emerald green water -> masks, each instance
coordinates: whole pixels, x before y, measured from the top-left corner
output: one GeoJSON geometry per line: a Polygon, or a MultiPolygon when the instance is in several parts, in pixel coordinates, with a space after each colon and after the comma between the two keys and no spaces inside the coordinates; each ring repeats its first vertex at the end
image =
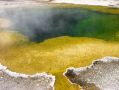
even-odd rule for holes
{"type": "Polygon", "coordinates": [[[78,22],[75,28],[74,27],[75,32],[72,32],[72,36],[77,36],[90,37],[99,38],[107,40],[117,40],[118,38],[117,32],[119,31],[119,15],[114,15],[102,14],[98,14],[94,13],[96,14],[90,14],[88,17],[88,18],[78,22]]]}
{"type": "MultiPolygon", "coordinates": [[[[26,8],[22,8],[18,9],[7,9],[6,12],[8,15],[8,16],[6,15],[7,18],[10,18],[14,25],[13,24],[14,29],[25,35],[26,35],[33,41],[39,42],[47,39],[56,37],[60,36],[64,36],[81,37],[85,37],[100,38],[106,40],[118,40],[119,22],[119,15],[110,14],[106,13],[97,12],[89,10],[77,8],[47,8],[43,9],[39,8],[32,9],[26,8]]],[[[1,18],[1,13],[0,16],[1,18]]]]}

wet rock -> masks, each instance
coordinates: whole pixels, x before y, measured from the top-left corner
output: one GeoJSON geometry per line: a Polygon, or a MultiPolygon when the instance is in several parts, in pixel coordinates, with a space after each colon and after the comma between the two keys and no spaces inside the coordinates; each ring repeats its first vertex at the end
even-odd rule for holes
{"type": "Polygon", "coordinates": [[[7,67],[0,65],[0,90],[54,90],[54,87],[55,77],[51,75],[45,74],[47,73],[42,73],[31,75],[27,75],[13,72],[7,69],[7,67]]]}
{"type": "Polygon", "coordinates": [[[93,62],[93,64],[87,67],[75,68],[71,68],[67,69],[67,70],[64,74],[71,82],[77,84],[81,86],[83,90],[118,90],[119,88],[119,58],[111,57],[107,57],[100,59],[93,62]]]}

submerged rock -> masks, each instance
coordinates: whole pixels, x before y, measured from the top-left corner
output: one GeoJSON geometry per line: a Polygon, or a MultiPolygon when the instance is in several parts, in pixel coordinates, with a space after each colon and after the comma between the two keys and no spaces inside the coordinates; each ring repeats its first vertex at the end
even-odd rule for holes
{"type": "Polygon", "coordinates": [[[7,69],[7,67],[0,65],[0,90],[54,90],[54,87],[55,77],[51,75],[47,75],[46,73],[41,73],[33,75],[27,75],[13,72],[7,69]]]}
{"type": "Polygon", "coordinates": [[[71,68],[67,69],[67,70],[64,74],[72,83],[79,84],[82,88],[84,90],[118,90],[119,88],[119,58],[111,57],[107,57],[94,61],[92,65],[87,67],[75,68],[71,68]]]}

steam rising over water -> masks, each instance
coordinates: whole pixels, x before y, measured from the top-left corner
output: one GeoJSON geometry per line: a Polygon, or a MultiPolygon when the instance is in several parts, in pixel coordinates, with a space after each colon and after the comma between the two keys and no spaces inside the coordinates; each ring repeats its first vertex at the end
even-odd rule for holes
{"type": "MultiPolygon", "coordinates": [[[[16,31],[21,33],[25,35],[31,39],[29,40],[36,41],[42,41],[47,39],[50,38],[61,36],[78,36],[89,37],[93,37],[100,38],[100,37],[104,39],[105,37],[110,35],[106,35],[103,32],[107,31],[112,31],[112,29],[112,28],[115,30],[119,30],[116,28],[119,28],[119,24],[117,20],[118,20],[118,15],[114,15],[101,13],[83,9],[75,8],[76,9],[71,8],[67,9],[59,8],[59,9],[47,7],[43,8],[37,7],[31,8],[25,7],[27,8],[18,7],[20,8],[1,8],[0,11],[0,18],[3,18],[8,20],[8,22],[10,22],[10,25],[7,25],[7,27],[0,29],[3,30],[12,31],[16,31]],[[82,22],[86,20],[91,20],[88,25],[82,22]],[[98,32],[102,32],[100,35],[99,37],[98,36],[98,32]],[[112,19],[114,24],[112,25],[111,26],[112,19]],[[106,22],[107,20],[108,18],[108,23],[106,22]],[[104,23],[106,24],[104,27],[104,23]],[[96,22],[98,23],[93,23],[96,22]],[[99,24],[98,22],[99,20],[99,24]],[[101,21],[101,25],[100,23],[101,21]],[[97,17],[99,18],[96,18],[97,17]],[[109,27],[106,27],[107,26],[109,27]]],[[[6,22],[6,24],[9,24],[9,23],[6,22]]],[[[116,33],[116,31],[113,31],[114,32],[116,33]]]]}
{"type": "MultiPolygon", "coordinates": [[[[29,38],[32,41],[38,42],[51,38],[60,36],[87,37],[99,38],[109,40],[115,35],[106,35],[108,34],[107,31],[110,32],[112,31],[112,27],[113,29],[113,33],[111,34],[115,34],[117,31],[119,27],[118,19],[119,17],[118,15],[109,14],[91,11],[89,10],[78,8],[66,8],[68,9],[60,8],[53,8],[46,5],[45,5],[42,7],[33,5],[33,7],[28,7],[30,6],[25,7],[21,6],[18,4],[19,7],[10,7],[11,6],[9,3],[14,3],[13,5],[18,5],[16,4],[20,1],[12,1],[8,3],[3,6],[5,7],[0,8],[0,31],[14,31],[22,34],[29,38]],[[98,32],[101,32],[99,36],[98,32]],[[113,26],[112,23],[111,23],[113,20],[113,26]],[[86,21],[87,23],[84,22],[86,21]],[[104,25],[105,23],[105,27],[104,25]]],[[[31,4],[34,2],[29,0],[25,1],[24,0],[19,2],[28,2],[31,4]]],[[[5,2],[1,0],[0,5],[2,6],[1,2],[5,2]]],[[[35,4],[40,4],[39,2],[35,4]]]]}

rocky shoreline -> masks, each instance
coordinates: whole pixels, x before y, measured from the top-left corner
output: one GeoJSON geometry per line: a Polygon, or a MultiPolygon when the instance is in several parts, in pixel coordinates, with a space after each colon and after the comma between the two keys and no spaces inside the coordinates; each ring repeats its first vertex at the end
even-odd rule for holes
{"type": "Polygon", "coordinates": [[[92,65],[85,67],[75,68],[71,68],[67,69],[67,71],[63,74],[72,82],[70,83],[74,83],[77,84],[81,86],[83,90],[118,90],[119,88],[119,58],[113,57],[104,57],[104,58],[96,60],[97,61],[94,61],[92,65]]]}
{"type": "Polygon", "coordinates": [[[13,72],[11,71],[6,67],[2,65],[0,65],[0,90],[54,90],[55,76],[51,75],[49,75],[46,73],[38,73],[33,75],[29,75],[13,72]]]}

